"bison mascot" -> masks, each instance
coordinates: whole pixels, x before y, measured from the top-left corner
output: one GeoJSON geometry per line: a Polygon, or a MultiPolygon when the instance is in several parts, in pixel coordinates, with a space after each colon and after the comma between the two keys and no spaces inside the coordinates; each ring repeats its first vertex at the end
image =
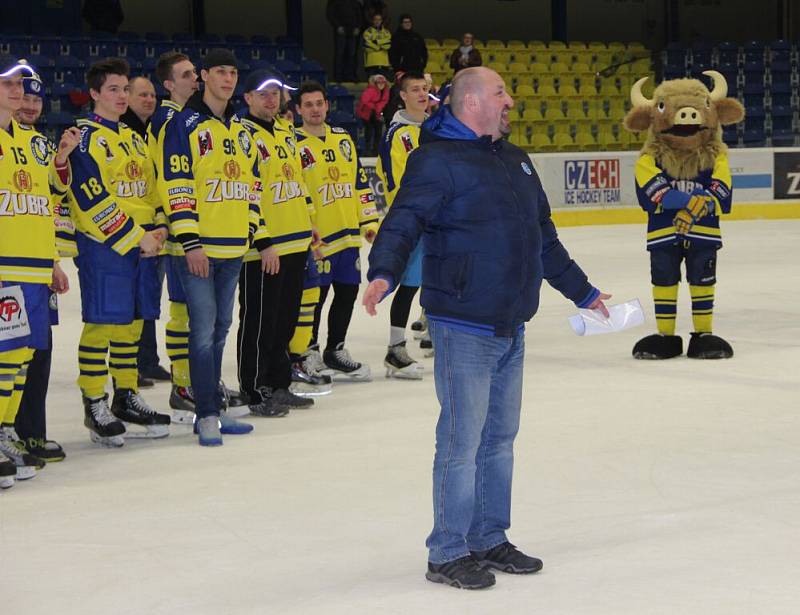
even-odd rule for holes
{"type": "Polygon", "coordinates": [[[658,333],[639,340],[633,348],[633,356],[639,359],[667,359],[683,354],[682,338],[675,334],[678,288],[684,261],[692,302],[693,331],[687,350],[687,357],[702,359],[729,358],[734,354],[730,344],[720,337],[712,334],[717,252],[722,244],[718,217],[731,211],[732,185],[726,145],[722,141],[722,126],[740,122],[744,117],[744,108],[737,100],[727,97],[727,84],[722,74],[715,71],[704,71],[714,83],[711,91],[698,79],[678,79],[663,82],[655,88],[652,100],[641,94],[646,77],[636,82],[631,91],[632,108],[624,118],[624,127],[630,131],[647,131],[647,137],[635,167],[636,190],[639,204],[648,213],[647,248],[650,254],[651,276],[658,333]]]}

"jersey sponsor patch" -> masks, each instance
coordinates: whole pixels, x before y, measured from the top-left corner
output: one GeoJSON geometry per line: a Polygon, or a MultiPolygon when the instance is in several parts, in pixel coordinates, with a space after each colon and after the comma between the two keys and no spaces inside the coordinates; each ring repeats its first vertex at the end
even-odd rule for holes
{"type": "Polygon", "coordinates": [[[269,160],[270,156],[269,150],[266,144],[260,139],[256,139],[256,148],[258,152],[259,156],[261,162],[265,162],[269,160]]]}
{"type": "Polygon", "coordinates": [[[342,155],[348,162],[352,161],[352,147],[348,139],[344,139],[339,142],[339,149],[342,155]]]}
{"type": "Polygon", "coordinates": [[[293,157],[296,155],[296,145],[294,140],[291,136],[287,136],[285,139],[286,144],[288,148],[291,152],[293,157]]]}
{"type": "Polygon", "coordinates": [[[104,148],[105,154],[106,162],[111,162],[114,157],[113,153],[107,140],[102,136],[97,136],[97,144],[104,148]]]}
{"type": "Polygon", "coordinates": [[[137,153],[141,156],[146,156],[146,151],[144,142],[138,133],[132,132],[132,141],[135,149],[137,153]]]}
{"type": "Polygon", "coordinates": [[[194,208],[194,199],[187,197],[177,197],[169,200],[169,205],[170,209],[174,212],[184,210],[190,210],[194,208]]]}
{"type": "Polygon", "coordinates": [[[111,218],[99,226],[100,230],[107,236],[111,235],[122,227],[127,220],[127,216],[122,210],[118,210],[111,218]]]}
{"type": "Polygon", "coordinates": [[[200,157],[203,157],[212,151],[213,147],[212,132],[208,129],[198,131],[198,139],[199,153],[200,157]]]}
{"type": "Polygon", "coordinates": [[[523,171],[526,175],[532,175],[532,171],[530,166],[525,162],[521,162],[521,167],[523,171]]]}
{"type": "Polygon", "coordinates": [[[49,162],[49,153],[50,149],[48,141],[44,136],[37,135],[32,138],[30,143],[33,156],[38,163],[43,166],[47,166],[49,162]]]}
{"type": "Polygon", "coordinates": [[[309,147],[305,146],[300,149],[300,158],[301,164],[303,169],[312,168],[316,163],[316,161],[312,151],[309,147]]]}
{"type": "Polygon", "coordinates": [[[246,130],[241,130],[238,135],[238,141],[241,148],[249,157],[252,145],[251,141],[250,136],[246,130]]]}
{"type": "Polygon", "coordinates": [[[401,142],[403,145],[406,152],[410,152],[414,149],[414,145],[411,136],[407,133],[401,135],[401,142]]]}

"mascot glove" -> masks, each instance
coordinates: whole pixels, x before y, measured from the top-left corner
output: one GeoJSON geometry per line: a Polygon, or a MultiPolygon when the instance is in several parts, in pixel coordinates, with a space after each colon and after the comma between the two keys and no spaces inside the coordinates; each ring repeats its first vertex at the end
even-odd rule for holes
{"type": "Polygon", "coordinates": [[[678,212],[673,221],[677,234],[686,235],[694,224],[709,213],[708,200],[702,196],[697,195],[691,197],[686,207],[678,212]]]}

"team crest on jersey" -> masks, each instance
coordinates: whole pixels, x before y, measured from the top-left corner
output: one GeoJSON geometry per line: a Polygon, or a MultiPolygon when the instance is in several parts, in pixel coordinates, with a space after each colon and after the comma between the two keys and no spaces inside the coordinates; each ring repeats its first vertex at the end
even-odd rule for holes
{"type": "Polygon", "coordinates": [[[102,136],[98,136],[97,142],[105,151],[106,162],[112,161],[114,157],[109,144],[107,140],[102,136]]]}
{"type": "Polygon", "coordinates": [[[349,162],[352,160],[352,147],[349,140],[344,139],[339,142],[339,149],[343,157],[349,162]]]}
{"type": "Polygon", "coordinates": [[[256,148],[258,152],[260,160],[263,162],[269,161],[270,155],[269,150],[266,144],[260,139],[256,139],[256,148]]]}
{"type": "Polygon", "coordinates": [[[310,148],[305,146],[300,149],[300,154],[299,154],[302,167],[304,169],[313,167],[315,165],[316,161],[310,148]]]}
{"type": "Polygon", "coordinates": [[[33,188],[33,184],[31,175],[25,169],[21,169],[13,174],[13,183],[18,192],[30,192],[33,188]]]}
{"type": "Polygon", "coordinates": [[[282,167],[282,171],[284,176],[287,180],[292,180],[293,178],[294,173],[291,167],[288,163],[284,163],[282,167]]]}
{"type": "Polygon", "coordinates": [[[414,145],[411,136],[407,133],[401,135],[401,142],[403,145],[406,152],[410,152],[414,149],[414,145]]]}
{"type": "Polygon", "coordinates": [[[235,180],[239,178],[241,174],[241,168],[239,164],[234,160],[228,160],[223,167],[223,171],[225,175],[228,179],[235,180]]]}
{"type": "Polygon", "coordinates": [[[521,162],[521,167],[525,174],[530,176],[532,173],[531,167],[525,162],[521,162]]]}
{"type": "Polygon", "coordinates": [[[132,141],[135,149],[140,156],[145,156],[146,154],[144,143],[141,138],[137,133],[132,133],[132,141]]]}
{"type": "Polygon", "coordinates": [[[135,180],[139,178],[142,174],[142,170],[139,165],[134,159],[127,164],[125,168],[125,172],[127,176],[130,180],[135,180]]]}
{"type": "Polygon", "coordinates": [[[328,174],[331,180],[335,182],[338,181],[338,180],[340,176],[340,172],[338,168],[334,166],[333,166],[328,169],[328,174]]]}
{"type": "Polygon", "coordinates": [[[49,145],[45,137],[38,135],[31,138],[31,151],[36,161],[43,166],[47,166],[49,161],[49,145]]]}
{"type": "Polygon", "coordinates": [[[296,155],[296,145],[294,139],[290,136],[285,138],[285,141],[288,148],[291,152],[293,157],[296,155]]]}
{"type": "Polygon", "coordinates": [[[247,131],[243,130],[238,133],[238,141],[242,150],[246,153],[249,157],[252,145],[250,138],[250,136],[247,131]]]}
{"type": "Polygon", "coordinates": [[[206,129],[198,132],[199,157],[203,157],[213,150],[213,144],[211,131],[206,129]]]}

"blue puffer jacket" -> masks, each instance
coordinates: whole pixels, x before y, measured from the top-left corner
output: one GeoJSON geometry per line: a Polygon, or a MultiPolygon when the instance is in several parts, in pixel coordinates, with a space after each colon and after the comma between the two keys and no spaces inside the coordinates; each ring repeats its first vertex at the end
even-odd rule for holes
{"type": "Polygon", "coordinates": [[[452,115],[448,106],[423,124],[420,147],[411,154],[395,201],[383,223],[370,253],[368,279],[385,278],[393,286],[401,277],[410,254],[422,235],[424,252],[421,302],[430,318],[488,335],[511,336],[537,312],[542,278],[580,307],[588,306],[599,294],[559,241],[541,183],[527,155],[520,149],[502,140],[493,143],[489,137],[479,137],[452,115]]]}

